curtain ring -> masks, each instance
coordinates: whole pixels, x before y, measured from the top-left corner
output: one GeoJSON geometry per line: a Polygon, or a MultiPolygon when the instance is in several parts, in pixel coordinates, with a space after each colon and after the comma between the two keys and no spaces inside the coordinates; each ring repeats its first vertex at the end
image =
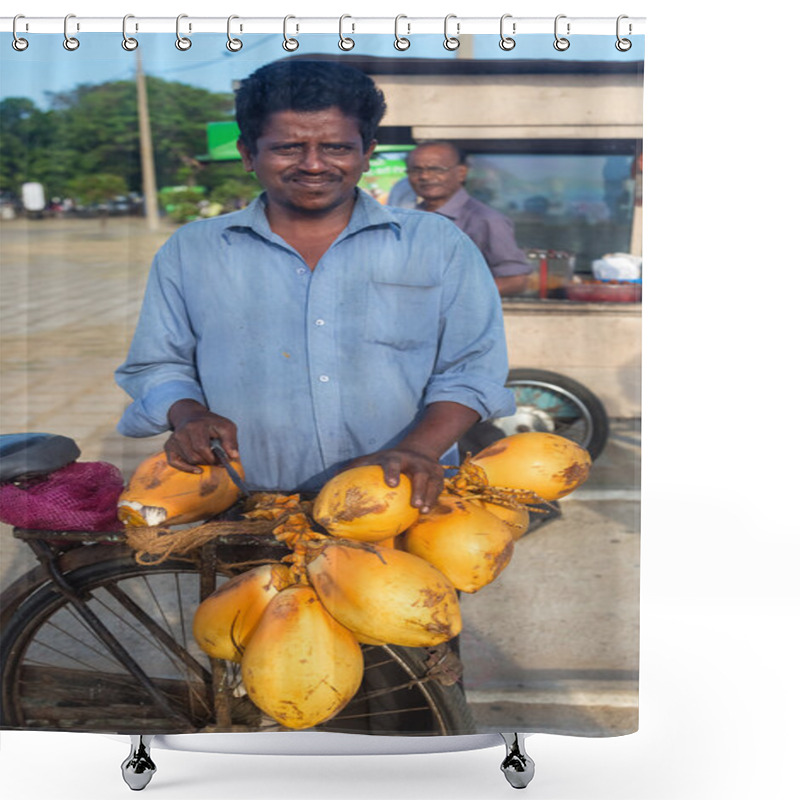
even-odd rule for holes
{"type": "Polygon", "coordinates": [[[458,35],[460,32],[460,23],[456,21],[456,33],[457,35],[452,37],[448,35],[448,24],[450,19],[457,19],[456,14],[449,14],[445,17],[444,24],[444,34],[445,36],[443,45],[447,50],[452,51],[456,50],[460,45],[460,40],[458,39],[458,35]]]}
{"type": "Polygon", "coordinates": [[[227,38],[226,47],[231,52],[237,52],[242,49],[243,43],[240,39],[232,37],[231,32],[231,21],[240,18],[236,15],[232,15],[228,17],[227,24],[227,38]]]}
{"type": "MultiPolygon", "coordinates": [[[[122,37],[123,37],[121,45],[123,49],[130,52],[135,50],[138,46],[138,39],[127,36],[127,21],[135,16],[131,14],[127,14],[123,17],[122,26],[122,37]]],[[[138,30],[138,25],[136,27],[138,30]]]]}
{"type": "MultiPolygon", "coordinates": [[[[63,46],[66,50],[71,51],[77,50],[80,44],[78,39],[69,35],[68,30],[68,23],[71,18],[75,18],[76,14],[66,14],[64,21],[64,39],[63,46]]],[[[76,24],[76,30],[79,30],[79,26],[76,24]]]]}
{"type": "MultiPolygon", "coordinates": [[[[558,32],[559,20],[568,18],[563,14],[555,16],[554,31],[555,38],[554,45],[555,49],[562,52],[567,50],[569,48],[570,44],[569,40],[564,37],[560,37],[558,32]]],[[[566,30],[566,34],[570,35],[570,23],[567,21],[566,30]]]]}
{"type": "MultiPolygon", "coordinates": [[[[617,40],[615,44],[616,49],[621,52],[626,52],[631,49],[632,43],[629,39],[620,37],[620,24],[622,19],[629,19],[627,15],[621,15],[617,17],[616,26],[616,38],[617,40]]],[[[632,26],[630,22],[628,24],[628,35],[631,35],[632,31],[632,26]]]]}
{"type": "MultiPolygon", "coordinates": [[[[504,33],[504,24],[506,19],[512,18],[512,14],[503,14],[500,20],[500,38],[499,47],[505,51],[509,51],[515,48],[516,42],[511,36],[506,36],[504,33]]],[[[516,23],[512,21],[512,34],[516,34],[516,23]]]]}
{"type": "MultiPolygon", "coordinates": [[[[284,16],[283,29],[283,36],[284,40],[282,44],[284,50],[291,52],[297,50],[299,47],[299,42],[297,39],[288,37],[287,33],[288,25],[288,21],[296,19],[297,18],[291,15],[284,16]]],[[[296,31],[299,31],[299,25],[296,26],[296,31]]]]}
{"type": "MultiPolygon", "coordinates": [[[[181,20],[187,18],[188,14],[178,14],[176,21],[176,40],[175,45],[178,50],[183,51],[189,50],[192,45],[192,43],[190,39],[181,35],[180,26],[181,20]]],[[[191,22],[189,25],[189,30],[191,33],[191,22]]]]}
{"type": "MultiPolygon", "coordinates": [[[[26,17],[23,15],[19,14],[14,16],[12,24],[12,32],[13,36],[12,47],[19,52],[26,50],[29,45],[28,40],[17,35],[17,21],[26,17]]],[[[26,27],[27,29],[27,22],[26,27]]]]}
{"type": "MultiPolygon", "coordinates": [[[[405,51],[410,47],[411,43],[409,39],[404,37],[399,37],[399,19],[407,19],[407,15],[398,15],[395,19],[395,36],[394,47],[399,51],[405,51]]],[[[410,34],[410,24],[407,22],[407,33],[410,34]]]]}
{"type": "MultiPolygon", "coordinates": [[[[341,50],[348,51],[353,49],[355,45],[354,39],[343,36],[343,23],[345,19],[353,19],[350,15],[345,15],[340,16],[339,23],[339,41],[338,45],[341,50]]],[[[355,28],[354,23],[350,23],[353,33],[355,28]]]]}

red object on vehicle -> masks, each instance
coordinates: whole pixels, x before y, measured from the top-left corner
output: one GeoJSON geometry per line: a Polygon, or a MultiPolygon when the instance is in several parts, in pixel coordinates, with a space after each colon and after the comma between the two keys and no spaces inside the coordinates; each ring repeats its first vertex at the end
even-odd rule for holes
{"type": "Polygon", "coordinates": [[[117,502],[124,487],[124,480],[118,468],[106,462],[74,462],[51,473],[41,480],[25,483],[6,482],[0,485],[0,521],[17,527],[39,530],[100,532],[121,530],[123,526],[117,518],[117,502]]]}
{"type": "Polygon", "coordinates": [[[575,301],[592,302],[640,302],[642,295],[642,287],[640,283],[626,282],[615,283],[598,281],[577,283],[568,285],[566,291],[568,299],[575,301]]]}
{"type": "Polygon", "coordinates": [[[539,295],[540,299],[546,299],[548,295],[548,264],[547,257],[543,256],[540,260],[539,265],[539,295]]]}

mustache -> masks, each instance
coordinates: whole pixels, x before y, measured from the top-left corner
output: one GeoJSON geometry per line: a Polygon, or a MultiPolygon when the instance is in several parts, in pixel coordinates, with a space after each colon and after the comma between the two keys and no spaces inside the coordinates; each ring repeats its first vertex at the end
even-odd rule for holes
{"type": "Polygon", "coordinates": [[[295,169],[284,175],[284,181],[291,181],[295,179],[307,180],[311,179],[322,181],[341,181],[341,176],[337,173],[332,171],[318,172],[312,172],[299,169],[295,169]]]}

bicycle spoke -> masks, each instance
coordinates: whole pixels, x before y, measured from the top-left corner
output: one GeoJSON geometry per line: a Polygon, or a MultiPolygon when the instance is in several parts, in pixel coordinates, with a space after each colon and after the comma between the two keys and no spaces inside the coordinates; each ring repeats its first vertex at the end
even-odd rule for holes
{"type": "Polygon", "coordinates": [[[180,587],[179,576],[174,573],[175,592],[178,603],[178,619],[180,620],[181,630],[181,641],[185,649],[187,642],[185,623],[185,619],[183,611],[183,599],[180,587]]]}
{"type": "Polygon", "coordinates": [[[398,709],[392,709],[391,711],[383,710],[350,715],[339,714],[331,721],[341,721],[363,719],[375,717],[389,713],[394,715],[430,711],[429,705],[413,707],[405,707],[398,709]]]}
{"type": "MultiPolygon", "coordinates": [[[[70,639],[77,645],[83,649],[88,649],[105,661],[115,666],[119,665],[114,657],[105,650],[94,647],[88,642],[79,638],[74,634],[52,621],[48,621],[47,625],[56,630],[62,635],[70,639]]],[[[98,645],[102,644],[88,627],[83,619],[78,616],[71,607],[65,610],[90,634],[98,645]]],[[[55,649],[52,645],[49,645],[45,642],[36,640],[36,644],[42,647],[48,647],[55,649]]],[[[78,659],[66,653],[62,654],[77,661],[78,659]]]]}
{"type": "Polygon", "coordinates": [[[407,683],[374,690],[359,695],[357,699],[368,700],[380,697],[384,697],[401,690],[407,690],[418,686],[425,682],[425,679],[416,679],[407,682],[407,683]]]}
{"type": "Polygon", "coordinates": [[[149,579],[150,576],[144,575],[142,579],[149,592],[158,611],[165,625],[174,638],[174,633],[167,617],[155,592],[154,592],[149,579]]]}
{"type": "MultiPolygon", "coordinates": [[[[92,672],[97,670],[96,665],[80,659],[75,656],[58,649],[44,642],[37,642],[37,645],[41,648],[64,658],[68,661],[74,662],[92,672]]],[[[46,667],[54,666],[48,662],[37,662],[29,661],[25,663],[46,667]]],[[[116,662],[113,663],[116,667],[116,662]]]]}
{"type": "MultiPolygon", "coordinates": [[[[133,600],[131,596],[115,584],[109,584],[105,589],[153,638],[148,638],[141,629],[121,616],[119,620],[123,622],[133,631],[152,646],[159,649],[173,664],[177,668],[184,667],[197,675],[204,680],[210,679],[210,673],[190,654],[186,648],[177,642],[165,631],[133,600]]],[[[110,613],[114,613],[111,608],[107,608],[110,613]]],[[[188,673],[182,673],[188,677],[188,673]]]]}

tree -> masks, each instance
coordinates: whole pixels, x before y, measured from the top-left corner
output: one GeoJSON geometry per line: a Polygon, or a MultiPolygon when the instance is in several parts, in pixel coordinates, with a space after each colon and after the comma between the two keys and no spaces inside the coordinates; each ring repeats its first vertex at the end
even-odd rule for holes
{"type": "Polygon", "coordinates": [[[48,171],[41,158],[42,154],[50,151],[53,145],[50,113],[40,111],[29,98],[11,98],[0,101],[0,174],[0,190],[19,194],[21,185],[27,181],[43,182],[47,187],[48,171]]]}
{"type": "MultiPolygon", "coordinates": [[[[50,94],[50,110],[42,111],[28,98],[6,98],[0,105],[2,148],[0,159],[0,188],[18,193],[23,181],[41,181],[50,196],[66,194],[71,182],[82,175],[118,175],[131,190],[142,191],[135,81],[128,80],[78,85],[73,91],[50,94]]],[[[233,110],[233,96],[227,93],[214,93],[189,85],[148,77],[147,82],[158,186],[195,183],[205,169],[197,157],[206,152],[206,122],[230,120],[233,110]]]]}
{"type": "Polygon", "coordinates": [[[118,196],[125,195],[128,190],[126,183],[120,176],[106,173],[94,173],[80,176],[69,182],[68,189],[69,194],[81,205],[101,205],[111,201],[118,196]]]}

